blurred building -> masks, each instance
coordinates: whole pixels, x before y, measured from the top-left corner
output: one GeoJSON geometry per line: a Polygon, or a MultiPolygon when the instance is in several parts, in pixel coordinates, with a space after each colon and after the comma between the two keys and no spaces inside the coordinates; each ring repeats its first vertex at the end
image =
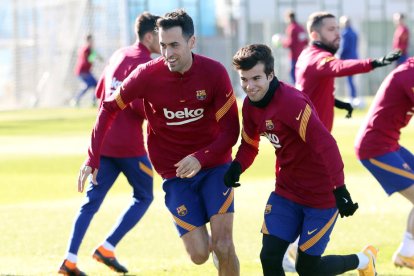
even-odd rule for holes
{"type": "MultiPolygon", "coordinates": [[[[88,33],[93,33],[97,50],[105,57],[109,57],[114,50],[131,43],[135,39],[132,26],[136,15],[144,11],[149,11],[155,14],[162,14],[182,6],[193,17],[196,28],[197,44],[195,51],[216,59],[223,63],[231,75],[234,86],[237,91],[239,86],[237,78],[231,67],[231,58],[238,48],[248,43],[265,43],[271,46],[271,36],[276,33],[282,33],[285,27],[284,14],[287,9],[295,9],[298,22],[304,24],[309,14],[318,10],[327,10],[338,16],[347,15],[352,19],[353,25],[360,35],[359,53],[361,57],[378,57],[390,50],[393,31],[392,16],[393,12],[405,12],[407,25],[412,27],[414,4],[412,0],[262,0],[170,0],[166,1],[152,0],[1,0],[0,11],[0,109],[65,106],[78,89],[80,84],[73,73],[77,50],[83,42],[83,37],[88,33]]],[[[361,90],[367,95],[375,92],[379,84],[391,68],[384,68],[365,75],[359,79],[361,90]]],[[[286,49],[275,48],[276,65],[277,75],[283,80],[288,80],[289,63],[286,49]]],[[[94,73],[98,76],[106,63],[95,63],[94,73]]],[[[414,53],[412,41],[410,54],[414,53]]]]}

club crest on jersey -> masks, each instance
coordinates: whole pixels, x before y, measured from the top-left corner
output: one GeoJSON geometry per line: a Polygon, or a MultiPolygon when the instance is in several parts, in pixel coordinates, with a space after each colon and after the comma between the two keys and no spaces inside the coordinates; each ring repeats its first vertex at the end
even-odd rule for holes
{"type": "Polygon", "coordinates": [[[206,91],[204,90],[200,90],[196,91],[196,98],[199,100],[205,100],[207,96],[206,91]]]}
{"type": "Polygon", "coordinates": [[[176,209],[179,216],[185,216],[188,212],[187,207],[186,209],[185,205],[182,205],[176,208],[176,209]]]}
{"type": "Polygon", "coordinates": [[[271,204],[267,204],[265,208],[265,212],[263,213],[268,214],[271,212],[272,206],[271,204]]]}
{"type": "Polygon", "coordinates": [[[274,125],[272,121],[273,120],[267,120],[265,121],[266,127],[267,130],[271,130],[274,129],[274,125]]]}

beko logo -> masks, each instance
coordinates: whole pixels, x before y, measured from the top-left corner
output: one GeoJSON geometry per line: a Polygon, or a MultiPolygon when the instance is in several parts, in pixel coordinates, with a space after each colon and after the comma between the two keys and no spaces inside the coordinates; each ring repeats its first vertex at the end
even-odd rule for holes
{"type": "Polygon", "coordinates": [[[167,125],[181,125],[196,121],[202,118],[203,116],[204,109],[201,108],[193,110],[186,108],[183,109],[185,110],[173,112],[165,108],[163,108],[164,114],[166,118],[170,120],[175,119],[183,119],[183,120],[175,122],[167,122],[167,125]]]}

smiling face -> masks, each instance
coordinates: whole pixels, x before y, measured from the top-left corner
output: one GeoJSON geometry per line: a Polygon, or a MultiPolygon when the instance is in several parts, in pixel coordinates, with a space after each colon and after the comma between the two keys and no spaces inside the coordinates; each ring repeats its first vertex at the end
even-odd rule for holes
{"type": "Polygon", "coordinates": [[[269,88],[270,83],[274,77],[272,72],[266,76],[265,71],[265,65],[259,61],[255,66],[248,70],[243,70],[239,69],[237,71],[240,77],[241,86],[251,101],[256,102],[260,101],[264,97],[267,92],[269,88]]]}
{"type": "Polygon", "coordinates": [[[195,37],[193,36],[187,39],[183,35],[181,27],[177,26],[170,28],[166,29],[162,28],[159,29],[159,41],[161,48],[161,53],[165,60],[168,67],[171,72],[178,72],[182,74],[190,69],[192,62],[192,55],[191,50],[193,49],[195,42],[195,37]]]}
{"type": "Polygon", "coordinates": [[[338,50],[339,48],[340,42],[340,38],[339,27],[337,22],[335,18],[324,18],[323,20],[322,18],[322,23],[320,28],[318,31],[314,30],[311,35],[313,39],[313,40],[322,42],[325,45],[333,49],[338,50]]]}

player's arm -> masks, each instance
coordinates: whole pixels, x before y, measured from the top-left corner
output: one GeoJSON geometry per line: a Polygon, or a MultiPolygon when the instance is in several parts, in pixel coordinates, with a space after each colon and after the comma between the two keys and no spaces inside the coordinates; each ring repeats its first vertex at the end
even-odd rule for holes
{"type": "Polygon", "coordinates": [[[221,78],[217,80],[214,95],[214,102],[215,116],[220,130],[218,135],[212,143],[192,154],[200,163],[201,167],[207,167],[214,164],[216,157],[222,155],[232,149],[232,148],[237,142],[240,131],[240,129],[237,104],[235,95],[232,88],[229,77],[225,68],[220,66],[220,74],[221,78]]]}
{"type": "Polygon", "coordinates": [[[352,75],[361,73],[365,73],[374,70],[370,59],[354,59],[344,60],[338,59],[334,56],[330,55],[321,55],[317,60],[315,71],[314,73],[320,76],[324,76],[339,77],[352,75]]]}
{"type": "Polygon", "coordinates": [[[97,118],[92,132],[90,145],[88,151],[88,156],[81,168],[78,178],[78,191],[82,192],[85,184],[90,174],[93,174],[92,183],[97,184],[96,180],[96,176],[100,163],[100,152],[102,143],[106,132],[112,123],[115,117],[117,112],[125,108],[131,101],[140,96],[139,92],[144,90],[137,89],[141,87],[145,88],[142,82],[142,77],[140,74],[140,69],[139,67],[130,74],[112,96],[106,100],[101,104],[97,118]]]}
{"type": "Polygon", "coordinates": [[[329,175],[332,185],[332,190],[334,194],[339,212],[341,217],[352,215],[358,207],[358,204],[353,202],[349,193],[346,188],[344,178],[344,167],[338,147],[335,140],[319,119],[310,102],[303,101],[292,104],[290,108],[297,111],[298,113],[302,111],[300,119],[296,121],[297,120],[291,119],[295,116],[290,116],[285,120],[292,128],[296,130],[303,142],[307,143],[312,150],[320,156],[321,160],[329,175]]]}
{"type": "Polygon", "coordinates": [[[260,135],[255,131],[256,127],[253,121],[251,120],[249,112],[246,111],[245,105],[244,104],[242,114],[243,112],[243,124],[241,138],[241,143],[239,147],[234,160],[231,164],[224,177],[224,182],[226,186],[231,187],[237,187],[241,185],[238,183],[241,173],[250,167],[258,153],[259,149],[260,135]]]}

